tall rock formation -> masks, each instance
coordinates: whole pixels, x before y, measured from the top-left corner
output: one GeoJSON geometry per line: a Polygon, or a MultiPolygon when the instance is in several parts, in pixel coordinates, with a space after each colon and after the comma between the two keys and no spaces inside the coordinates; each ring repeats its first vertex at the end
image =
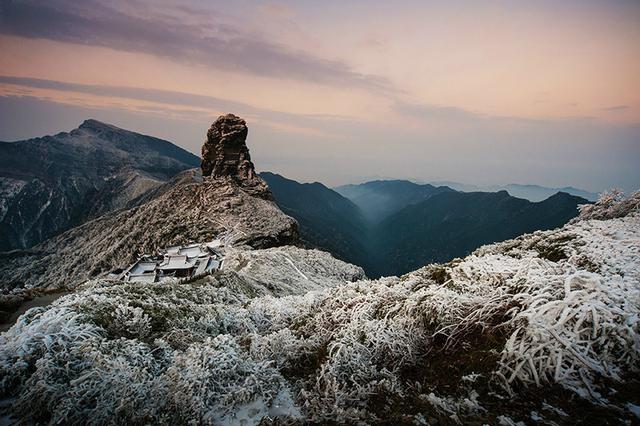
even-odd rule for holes
{"type": "Polygon", "coordinates": [[[249,190],[255,195],[270,199],[272,198],[267,185],[256,173],[246,143],[248,131],[245,120],[233,114],[220,115],[207,131],[207,137],[202,148],[201,170],[204,177],[222,178],[226,177],[231,178],[242,187],[249,190]]]}

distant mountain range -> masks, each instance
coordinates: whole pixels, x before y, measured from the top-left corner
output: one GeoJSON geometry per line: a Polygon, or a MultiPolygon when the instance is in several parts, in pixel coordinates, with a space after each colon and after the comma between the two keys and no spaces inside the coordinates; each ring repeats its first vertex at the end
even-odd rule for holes
{"type": "Polygon", "coordinates": [[[78,128],[67,133],[15,142],[0,142],[0,251],[28,248],[58,233],[108,212],[130,205],[135,199],[165,182],[181,171],[199,166],[200,161],[198,157],[167,141],[121,129],[95,120],[86,120],[78,128]]]}
{"type": "Polygon", "coordinates": [[[559,192],[563,192],[586,199],[590,201],[596,201],[599,194],[572,187],[553,188],[535,185],[512,184],[502,185],[480,186],[456,182],[446,181],[429,182],[433,185],[443,185],[462,192],[497,192],[503,190],[507,191],[511,195],[515,197],[522,198],[535,202],[542,201],[559,192]]]}
{"type": "Polygon", "coordinates": [[[403,180],[377,181],[339,187],[334,191],[319,183],[301,184],[272,173],[260,174],[268,183],[280,208],[300,222],[302,239],[311,245],[330,251],[342,259],[362,266],[370,277],[403,274],[427,263],[443,262],[466,255],[481,245],[504,240],[532,231],[551,229],[561,226],[577,215],[577,205],[587,203],[586,199],[560,192],[540,202],[534,202],[511,196],[507,191],[462,193],[445,186],[422,185],[403,180]]]}
{"type": "Polygon", "coordinates": [[[465,193],[451,191],[434,196],[425,201],[408,206],[399,212],[387,218],[374,228],[374,251],[379,257],[379,261],[371,271],[372,275],[403,274],[427,263],[446,262],[457,257],[463,257],[482,245],[505,240],[533,231],[553,229],[562,226],[578,214],[577,205],[587,203],[585,199],[564,193],[558,193],[543,201],[534,203],[527,200],[510,196],[506,191],[465,193]]]}
{"type": "Polygon", "coordinates": [[[365,218],[371,223],[377,223],[389,216],[401,210],[408,205],[423,201],[433,196],[443,192],[452,192],[453,190],[446,186],[435,186],[428,184],[421,185],[405,180],[377,180],[355,185],[346,185],[334,188],[334,190],[351,201],[360,208],[365,218]]]}

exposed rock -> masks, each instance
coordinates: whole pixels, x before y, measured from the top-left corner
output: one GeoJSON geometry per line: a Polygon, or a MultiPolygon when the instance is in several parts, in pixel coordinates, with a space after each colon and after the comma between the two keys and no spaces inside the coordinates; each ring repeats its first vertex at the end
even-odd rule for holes
{"type": "Polygon", "coordinates": [[[271,199],[271,195],[265,182],[256,174],[254,166],[250,158],[249,150],[246,144],[248,130],[245,120],[232,114],[219,116],[208,131],[206,140],[202,148],[201,170],[204,177],[211,176],[215,178],[231,178],[241,185],[252,190],[257,195],[271,199]]]}

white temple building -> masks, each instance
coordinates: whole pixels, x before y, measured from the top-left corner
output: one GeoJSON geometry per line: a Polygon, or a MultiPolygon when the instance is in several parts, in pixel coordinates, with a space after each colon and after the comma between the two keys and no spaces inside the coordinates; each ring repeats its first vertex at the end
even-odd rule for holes
{"type": "Polygon", "coordinates": [[[157,256],[145,255],[119,275],[119,279],[130,282],[160,282],[175,279],[185,279],[203,275],[222,269],[223,257],[219,250],[222,245],[221,241],[216,240],[206,243],[196,243],[183,246],[171,246],[157,256]]]}

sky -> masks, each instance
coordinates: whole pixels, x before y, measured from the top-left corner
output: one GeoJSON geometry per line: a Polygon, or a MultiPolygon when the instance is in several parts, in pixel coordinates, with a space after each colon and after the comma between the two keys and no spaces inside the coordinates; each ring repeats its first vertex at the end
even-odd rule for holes
{"type": "Polygon", "coordinates": [[[615,187],[628,191],[640,189],[640,2],[635,0],[577,1],[413,1],[343,0],[262,2],[239,0],[233,2],[146,0],[0,0],[0,140],[11,141],[69,131],[89,117],[171,141],[198,155],[208,127],[221,114],[230,112],[245,118],[249,127],[248,144],[257,169],[273,171],[299,181],[319,181],[331,186],[381,178],[400,178],[421,181],[447,180],[479,185],[522,183],[556,187],[573,186],[597,192],[615,187]]]}

